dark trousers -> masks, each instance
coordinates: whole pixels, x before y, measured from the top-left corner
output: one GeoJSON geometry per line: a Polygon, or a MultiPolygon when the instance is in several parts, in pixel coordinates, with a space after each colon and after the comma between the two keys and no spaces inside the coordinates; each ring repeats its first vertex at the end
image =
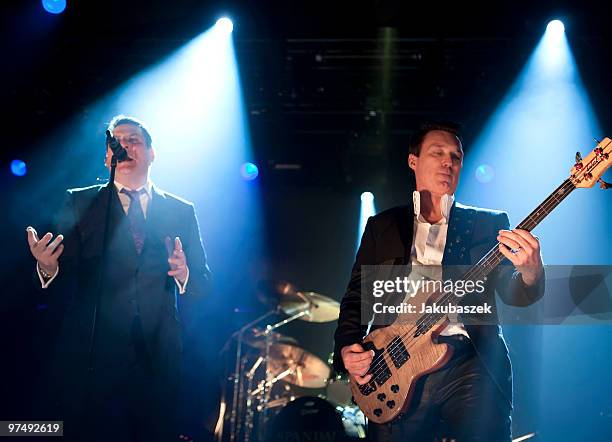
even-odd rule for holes
{"type": "Polygon", "coordinates": [[[59,386],[62,397],[53,413],[58,419],[64,421],[64,439],[68,441],[83,442],[165,442],[177,440],[176,421],[176,403],[178,388],[178,370],[164,370],[164,365],[153,361],[149,352],[145,345],[139,320],[134,320],[130,346],[122,351],[120,345],[110,351],[100,349],[99,358],[108,360],[92,373],[85,373],[86,377],[79,382],[62,377],[59,386]]]}
{"type": "Polygon", "coordinates": [[[98,390],[93,392],[85,403],[85,408],[75,416],[76,420],[66,419],[64,432],[66,440],[82,442],[162,442],[173,441],[177,439],[177,435],[175,427],[174,402],[168,394],[163,394],[158,380],[154,379],[150,374],[135,370],[114,385],[104,391],[98,390]]]}
{"type": "Polygon", "coordinates": [[[420,379],[409,408],[395,420],[387,424],[370,424],[368,430],[369,440],[384,442],[430,442],[454,439],[458,442],[509,442],[511,438],[511,406],[502,394],[477,356],[470,340],[462,336],[440,338],[456,348],[452,358],[442,369],[420,379]]]}

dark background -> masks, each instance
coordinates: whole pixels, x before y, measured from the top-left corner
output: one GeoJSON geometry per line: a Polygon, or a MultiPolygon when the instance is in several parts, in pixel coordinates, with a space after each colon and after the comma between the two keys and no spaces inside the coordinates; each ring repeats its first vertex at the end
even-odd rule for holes
{"type": "MultiPolygon", "coordinates": [[[[164,2],[106,0],[69,2],[66,12],[57,17],[44,13],[38,1],[24,1],[1,6],[2,102],[2,148],[0,152],[4,245],[1,326],[4,352],[1,377],[6,391],[2,397],[2,418],[24,418],[33,385],[54,330],[53,316],[30,296],[32,263],[23,232],[28,224],[48,221],[41,213],[51,213],[58,201],[30,199],[24,190],[43,180],[55,165],[36,147],[67,120],[80,119],[101,128],[105,124],[90,113],[89,105],[149,65],[157,62],[209,27],[224,12],[234,19],[234,38],[256,161],[259,165],[267,253],[253,253],[248,270],[215,265],[226,251],[216,249],[214,237],[206,244],[214,273],[221,276],[223,288],[187,319],[186,342],[196,356],[186,377],[192,387],[186,421],[204,420],[216,410],[218,377],[223,369],[218,352],[227,334],[262,310],[252,290],[259,278],[286,279],[307,290],[319,291],[340,300],[352,262],[357,232],[358,195],[365,189],[376,193],[378,210],[410,201],[410,182],[404,162],[409,134],[425,119],[450,119],[463,122],[466,150],[522,68],[551,18],[562,18],[571,37],[572,50],[602,128],[612,128],[612,112],[607,108],[612,48],[610,17],[603,2],[517,2],[283,1],[218,1],[175,0],[164,2]],[[381,88],[380,35],[393,35],[393,61],[388,89],[381,88]],[[8,164],[17,157],[27,162],[29,171],[25,178],[11,176],[8,164]],[[301,164],[300,172],[286,172],[274,167],[280,163],[301,164]]],[[[518,394],[515,425],[516,435],[537,429],[534,411],[538,390],[529,371],[537,365],[537,350],[525,336],[520,348],[512,348],[518,394]]],[[[334,324],[313,325],[298,322],[285,330],[298,338],[304,347],[326,359],[334,324]]],[[[596,412],[576,410],[574,418],[586,422],[584,431],[608,431],[612,417],[611,404],[595,404],[596,412]]],[[[67,179],[54,184],[59,190],[76,184],[67,179]]],[[[198,214],[206,232],[206,214],[198,214]]]]}

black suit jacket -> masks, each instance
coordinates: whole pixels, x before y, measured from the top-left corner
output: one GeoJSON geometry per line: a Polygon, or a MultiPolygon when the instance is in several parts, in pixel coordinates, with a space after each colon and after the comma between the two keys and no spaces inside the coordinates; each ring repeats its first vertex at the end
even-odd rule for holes
{"type": "MultiPolygon", "coordinates": [[[[402,206],[388,210],[369,218],[357,254],[346,293],[341,302],[340,314],[335,335],[334,366],[337,371],[346,372],[340,353],[344,346],[361,342],[367,329],[367,321],[362,320],[362,303],[370,303],[372,297],[361,297],[362,265],[409,264],[413,238],[414,211],[412,206],[402,206]]],[[[510,228],[507,213],[466,206],[456,203],[451,208],[445,248],[442,265],[473,265],[497,243],[498,230],[510,228]]],[[[491,325],[466,325],[466,329],[480,357],[505,396],[511,402],[512,392],[511,366],[507,348],[499,326],[488,318],[491,325]]],[[[544,294],[544,277],[535,286],[527,287],[509,261],[505,260],[488,278],[485,291],[486,301],[493,306],[493,316],[497,318],[495,291],[508,305],[525,306],[537,301],[544,294]]],[[[364,311],[372,311],[371,305],[366,305],[364,311]]]]}
{"type": "Polygon", "coordinates": [[[180,322],[177,309],[177,287],[173,278],[167,275],[169,268],[165,239],[180,236],[190,273],[185,296],[202,296],[209,290],[211,277],[201,240],[193,204],[153,187],[146,218],[146,239],[141,255],[137,254],[129,228],[129,223],[114,186],[98,185],[85,188],[68,190],[64,205],[58,217],[57,232],[65,235],[65,248],[60,260],[59,274],[44,294],[49,303],[60,303],[64,313],[51,380],[57,383],[58,397],[69,396],[68,401],[75,405],[87,379],[88,353],[92,320],[100,271],[106,208],[110,191],[110,225],[106,272],[103,276],[103,286],[98,311],[92,377],[95,387],[101,391],[126,375],[135,362],[148,368],[160,385],[172,385],[178,377],[179,363],[182,347],[180,322]]]}

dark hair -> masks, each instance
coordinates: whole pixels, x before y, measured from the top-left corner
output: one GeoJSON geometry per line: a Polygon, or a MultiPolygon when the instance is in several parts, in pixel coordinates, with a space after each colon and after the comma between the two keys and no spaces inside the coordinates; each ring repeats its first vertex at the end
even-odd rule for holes
{"type": "Polygon", "coordinates": [[[140,120],[134,117],[119,114],[119,115],[114,116],[108,125],[107,130],[113,132],[116,127],[120,125],[127,124],[135,126],[141,129],[142,132],[145,139],[145,143],[148,148],[152,147],[152,138],[145,124],[140,120]]]}
{"type": "Polygon", "coordinates": [[[419,156],[423,140],[428,133],[435,130],[445,131],[457,137],[462,148],[463,142],[460,131],[462,126],[458,123],[444,121],[446,122],[427,122],[421,125],[419,129],[415,132],[412,135],[409,142],[409,154],[419,156]]]}

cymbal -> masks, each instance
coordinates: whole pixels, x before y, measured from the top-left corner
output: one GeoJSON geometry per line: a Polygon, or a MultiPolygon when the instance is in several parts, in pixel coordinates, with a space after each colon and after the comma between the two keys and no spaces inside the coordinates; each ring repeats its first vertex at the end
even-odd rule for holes
{"type": "Polygon", "coordinates": [[[268,280],[259,280],[257,287],[257,298],[263,303],[271,306],[276,307],[282,296],[295,296],[297,289],[293,284],[287,281],[270,279],[268,280]]]}
{"type": "Polygon", "coordinates": [[[291,316],[302,311],[306,311],[308,313],[298,319],[310,322],[319,322],[319,323],[332,321],[338,319],[340,310],[340,304],[336,301],[329,297],[315,292],[297,292],[294,294],[282,296],[279,303],[280,309],[286,314],[291,316]]]}
{"type": "Polygon", "coordinates": [[[315,355],[297,346],[288,344],[275,344],[270,347],[270,353],[269,366],[272,375],[287,382],[301,387],[310,388],[323,388],[326,384],[330,373],[330,369],[328,365],[315,355]]]}
{"type": "Polygon", "coordinates": [[[278,308],[286,314],[292,316],[304,311],[308,313],[297,319],[310,322],[329,322],[337,319],[339,315],[340,305],[338,302],[327,296],[313,292],[307,292],[299,291],[296,286],[286,281],[278,280],[264,280],[259,282],[258,287],[258,297],[260,301],[274,308],[278,308]]]}
{"type": "MultiPolygon", "coordinates": [[[[242,339],[244,343],[254,348],[261,350],[265,350],[266,341],[265,330],[258,327],[253,327],[245,332],[242,339]]],[[[285,344],[298,344],[298,340],[274,331],[270,333],[270,344],[277,344],[282,343],[285,344]]]]}

